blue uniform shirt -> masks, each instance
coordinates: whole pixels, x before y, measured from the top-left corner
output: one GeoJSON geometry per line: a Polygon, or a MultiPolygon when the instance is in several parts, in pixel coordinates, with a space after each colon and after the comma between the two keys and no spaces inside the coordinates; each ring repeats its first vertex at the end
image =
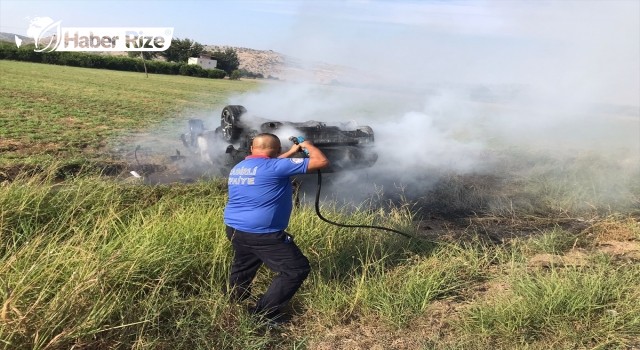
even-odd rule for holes
{"type": "Polygon", "coordinates": [[[284,230],[288,225],[292,209],[292,188],[290,176],[306,173],[309,162],[309,158],[284,158],[280,159],[255,156],[248,156],[231,170],[228,180],[228,190],[229,198],[224,211],[224,220],[225,224],[238,230],[253,233],[269,233],[284,230]]]}

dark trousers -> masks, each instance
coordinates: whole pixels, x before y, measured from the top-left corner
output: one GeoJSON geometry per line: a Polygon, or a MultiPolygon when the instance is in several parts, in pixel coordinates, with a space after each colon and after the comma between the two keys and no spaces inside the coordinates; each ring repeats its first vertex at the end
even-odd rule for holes
{"type": "Polygon", "coordinates": [[[259,234],[243,232],[227,226],[226,231],[227,237],[231,241],[234,251],[234,256],[231,268],[229,284],[230,284],[231,299],[240,300],[246,299],[251,293],[251,283],[262,263],[277,274],[266,291],[256,304],[256,312],[268,314],[277,313],[294,295],[310,272],[309,262],[294,242],[292,237],[284,231],[265,234],[259,234]]]}

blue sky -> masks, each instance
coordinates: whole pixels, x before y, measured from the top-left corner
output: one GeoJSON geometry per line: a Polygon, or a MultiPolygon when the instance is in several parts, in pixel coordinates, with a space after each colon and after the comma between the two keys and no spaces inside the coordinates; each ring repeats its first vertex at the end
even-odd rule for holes
{"type": "Polygon", "coordinates": [[[38,1],[0,0],[0,31],[25,35],[31,18],[50,17],[68,27],[175,27],[174,37],[193,39],[203,44],[238,46],[278,51],[304,60],[314,60],[374,71],[382,75],[392,75],[404,71],[409,72],[419,80],[440,81],[529,84],[541,83],[553,88],[598,90],[595,94],[614,91],[619,99],[639,104],[640,87],[640,0],[527,1],[523,0],[463,1],[392,1],[370,0],[316,1],[225,1],[38,1]]]}
{"type": "Polygon", "coordinates": [[[50,17],[57,21],[62,19],[62,25],[70,27],[153,27],[175,27],[175,36],[182,38],[189,38],[204,44],[217,44],[249,47],[259,49],[269,49],[289,33],[295,20],[295,15],[302,3],[291,1],[135,1],[35,1],[1,0],[0,31],[25,35],[30,19],[36,17],[50,17]]]}

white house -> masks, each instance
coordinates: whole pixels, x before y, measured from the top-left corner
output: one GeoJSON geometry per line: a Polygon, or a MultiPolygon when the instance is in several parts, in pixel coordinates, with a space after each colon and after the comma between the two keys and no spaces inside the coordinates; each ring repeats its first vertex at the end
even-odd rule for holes
{"type": "Polygon", "coordinates": [[[202,67],[204,69],[212,69],[216,68],[217,64],[217,60],[213,60],[206,56],[201,56],[199,57],[192,57],[188,58],[188,64],[198,65],[202,67]]]}

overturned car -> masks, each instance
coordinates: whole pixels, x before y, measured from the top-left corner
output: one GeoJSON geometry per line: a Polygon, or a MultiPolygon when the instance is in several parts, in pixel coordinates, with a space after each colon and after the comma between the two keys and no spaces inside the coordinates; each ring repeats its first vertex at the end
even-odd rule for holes
{"type": "MultiPolygon", "coordinates": [[[[207,129],[201,119],[189,119],[189,132],[181,135],[182,144],[193,153],[199,155],[202,161],[211,165],[219,167],[223,175],[227,175],[231,168],[250,154],[250,146],[253,138],[260,133],[272,133],[277,135],[281,140],[285,149],[290,136],[302,136],[312,142],[325,153],[331,164],[327,172],[333,172],[371,167],[377,161],[377,155],[374,150],[374,133],[371,127],[360,125],[354,122],[329,124],[317,121],[297,122],[281,121],[254,116],[248,114],[246,108],[240,105],[229,105],[223,108],[220,119],[220,126],[213,130],[207,129]]],[[[300,157],[305,157],[301,152],[300,157]]]]}

